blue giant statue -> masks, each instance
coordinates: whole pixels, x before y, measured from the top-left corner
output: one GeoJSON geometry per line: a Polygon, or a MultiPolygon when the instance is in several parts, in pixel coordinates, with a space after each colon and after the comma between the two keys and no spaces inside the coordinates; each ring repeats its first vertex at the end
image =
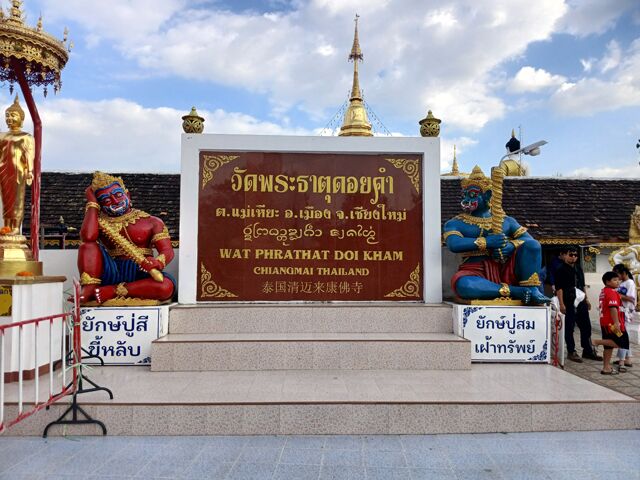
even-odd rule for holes
{"type": "Polygon", "coordinates": [[[540,290],[541,246],[515,219],[504,215],[501,203],[503,170],[497,169],[497,180],[493,181],[485,176],[480,168],[476,166],[469,177],[462,180],[462,196],[461,205],[464,212],[447,221],[444,226],[443,239],[450,251],[461,254],[465,259],[451,280],[452,288],[458,297],[468,300],[491,300],[508,297],[521,301],[525,304],[542,304],[550,301],[540,290]]]}

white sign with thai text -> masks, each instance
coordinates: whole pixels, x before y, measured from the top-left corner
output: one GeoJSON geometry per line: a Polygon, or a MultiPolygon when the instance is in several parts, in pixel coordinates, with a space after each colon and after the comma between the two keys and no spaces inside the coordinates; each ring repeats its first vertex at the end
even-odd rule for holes
{"type": "Polygon", "coordinates": [[[472,347],[471,355],[472,361],[515,362],[527,362],[550,363],[550,308],[543,306],[530,307],[526,306],[496,306],[454,305],[454,329],[456,334],[471,341],[472,347]]]}
{"type": "Polygon", "coordinates": [[[90,364],[100,364],[99,359],[91,356],[100,357],[107,365],[147,365],[151,363],[151,345],[152,341],[168,333],[169,305],[149,307],[94,307],[81,309],[82,335],[82,342],[84,358],[83,363],[90,364]]]}

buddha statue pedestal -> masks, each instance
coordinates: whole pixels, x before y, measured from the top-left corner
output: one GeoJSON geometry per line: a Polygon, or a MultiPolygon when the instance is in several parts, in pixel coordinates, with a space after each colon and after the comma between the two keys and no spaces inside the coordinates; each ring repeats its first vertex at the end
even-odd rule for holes
{"type": "Polygon", "coordinates": [[[33,259],[32,253],[27,244],[26,236],[21,235],[0,235],[0,277],[14,277],[23,272],[28,272],[36,276],[40,276],[44,273],[42,263],[33,259]]]}

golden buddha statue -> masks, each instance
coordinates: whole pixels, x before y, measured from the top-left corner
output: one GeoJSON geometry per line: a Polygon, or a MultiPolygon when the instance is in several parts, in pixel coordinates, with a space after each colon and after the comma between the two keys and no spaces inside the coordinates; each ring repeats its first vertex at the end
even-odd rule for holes
{"type": "Polygon", "coordinates": [[[20,235],[24,214],[25,192],[26,186],[31,185],[33,177],[33,164],[35,152],[35,141],[32,135],[22,130],[25,114],[18,101],[17,95],[13,104],[6,109],[5,120],[10,131],[0,134],[0,190],[3,206],[4,232],[13,235],[20,235]]]}

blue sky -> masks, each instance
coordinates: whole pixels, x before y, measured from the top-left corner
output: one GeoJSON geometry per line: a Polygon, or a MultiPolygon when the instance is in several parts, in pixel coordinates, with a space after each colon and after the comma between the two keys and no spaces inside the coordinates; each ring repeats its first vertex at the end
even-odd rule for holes
{"type": "MultiPolygon", "coordinates": [[[[533,175],[640,177],[640,155],[634,146],[640,136],[640,4],[635,0],[438,0],[236,0],[25,0],[27,23],[34,25],[42,12],[45,30],[61,38],[65,25],[75,45],[63,74],[63,89],[57,96],[37,97],[44,124],[43,169],[81,172],[93,170],[179,172],[181,118],[194,104],[205,118],[205,133],[287,134],[317,135],[347,98],[350,89],[352,66],[346,60],[353,38],[353,16],[360,14],[360,40],[365,59],[360,77],[366,101],[393,135],[418,136],[418,122],[430,108],[442,121],[442,171],[450,168],[453,144],[457,144],[460,167],[469,172],[475,163],[487,170],[500,159],[512,128],[521,127],[525,144],[541,139],[548,141],[540,156],[528,160],[533,175]]],[[[7,105],[10,93],[4,87],[0,98],[7,105]]]]}

